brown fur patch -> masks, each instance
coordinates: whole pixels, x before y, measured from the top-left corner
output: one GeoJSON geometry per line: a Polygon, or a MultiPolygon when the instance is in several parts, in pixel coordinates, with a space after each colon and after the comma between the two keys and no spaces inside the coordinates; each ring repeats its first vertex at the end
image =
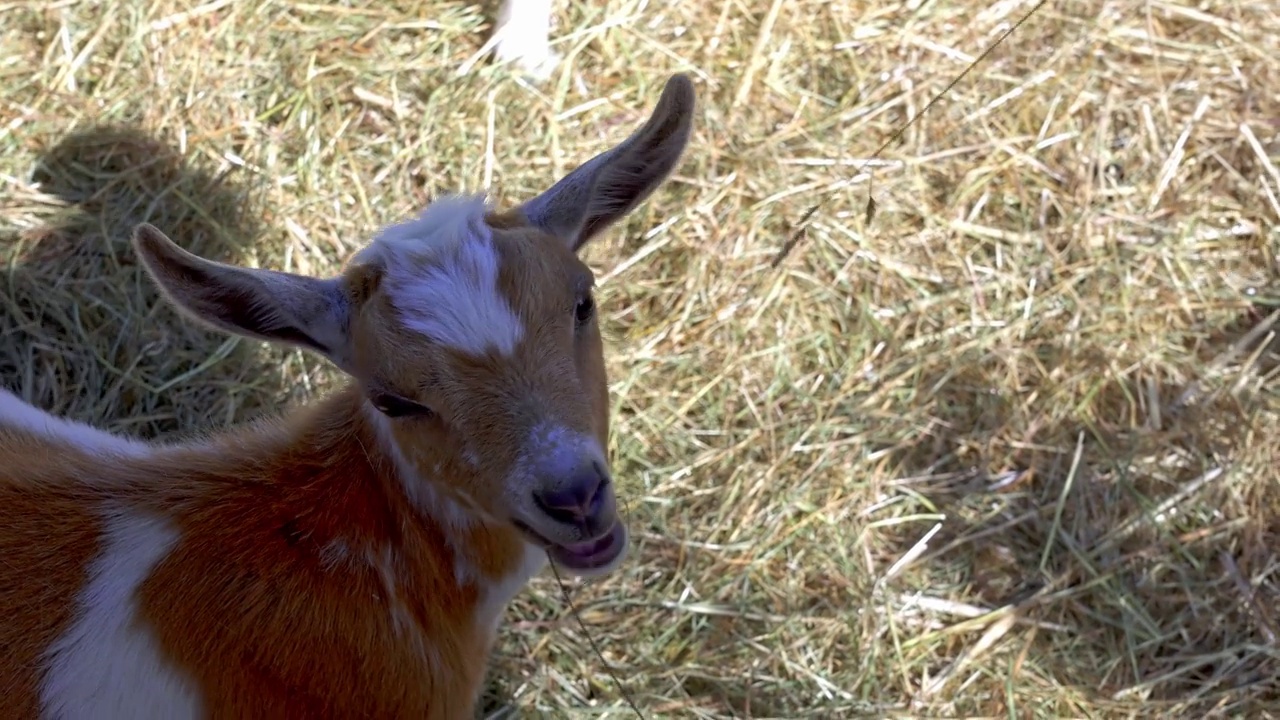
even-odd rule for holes
{"type": "Polygon", "coordinates": [[[603,449],[607,446],[608,424],[608,403],[602,340],[598,320],[593,313],[590,322],[574,331],[574,313],[577,302],[593,290],[594,278],[590,268],[560,240],[507,217],[500,221],[506,226],[494,231],[495,244],[501,258],[499,288],[525,324],[526,336],[522,356],[515,360],[528,369],[538,369],[537,392],[543,412],[568,428],[594,435],[603,449]]]}
{"type": "Polygon", "coordinates": [[[5,618],[0,624],[0,680],[1,716],[11,718],[37,717],[43,653],[48,646],[70,626],[78,593],[88,578],[87,566],[100,547],[101,525],[90,511],[87,503],[93,496],[66,481],[74,477],[93,479],[93,463],[72,449],[38,436],[0,429],[0,507],[4,510],[0,527],[0,613],[5,618]],[[59,470],[50,471],[50,458],[58,458],[59,470]]]}
{"type": "Polygon", "coordinates": [[[70,622],[70,609],[97,547],[99,527],[89,510],[89,501],[106,498],[172,518],[181,531],[181,540],[140,588],[141,609],[169,658],[196,679],[213,717],[268,718],[428,717],[468,719],[485,671],[488,634],[474,620],[481,587],[457,581],[455,548],[463,548],[462,563],[490,583],[514,571],[524,544],[510,526],[475,526],[465,538],[446,538],[444,527],[410,508],[359,407],[360,391],[352,387],[294,418],[297,424],[259,423],[205,446],[160,450],[155,456],[107,467],[50,440],[0,435],[0,497],[6,521],[0,536],[0,608],[8,619],[0,628],[6,708],[34,711],[38,689],[35,658],[70,622]],[[346,547],[348,557],[336,566],[325,558],[336,542],[346,547]],[[76,484],[87,477],[96,480],[93,490],[76,484]]]}

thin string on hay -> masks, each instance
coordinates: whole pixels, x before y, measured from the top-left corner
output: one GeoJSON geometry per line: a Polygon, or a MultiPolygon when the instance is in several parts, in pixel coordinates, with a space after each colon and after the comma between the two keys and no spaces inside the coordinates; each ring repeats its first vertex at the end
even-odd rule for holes
{"type": "Polygon", "coordinates": [[[553,559],[548,553],[547,557],[565,601],[580,626],[592,649],[601,662],[626,702],[637,717],[644,718],[643,714],[627,689],[621,682],[612,665],[607,661],[598,645],[582,619],[574,603],[553,559]]]}
{"type": "MultiPolygon", "coordinates": [[[[945,96],[976,67],[984,62],[992,52],[1046,4],[1047,0],[1039,0],[1035,4],[958,74],[913,117],[898,128],[879,146],[869,159],[860,165],[854,175],[860,172],[873,160],[879,159],[882,153],[945,96]]],[[[613,667],[606,659],[582,618],[568,591],[554,562],[548,553],[548,559],[568,608],[577,621],[594,653],[598,658],[632,711],[643,720],[644,716],[628,690],[621,682],[613,667]]],[[[802,238],[808,222],[835,191],[830,189],[794,223],[796,228],[771,262],[771,267],[776,269],[790,253],[802,238]]],[[[868,185],[868,197],[865,212],[865,223],[871,224],[877,207],[871,192],[873,180],[868,185]]]]}
{"type": "MultiPolygon", "coordinates": [[[[1048,0],[1040,0],[1004,32],[971,63],[948,83],[944,88],[927,103],[921,111],[898,128],[877,148],[873,154],[856,169],[855,176],[863,170],[871,161],[880,159],[882,153],[945,96],[976,67],[985,61],[987,57],[1041,8],[1048,0]]],[[[803,236],[809,220],[835,192],[834,188],[828,191],[812,206],[808,209],[794,225],[795,229],[780,249],[771,263],[771,268],[776,269],[791,252],[803,236]]],[[[868,184],[868,196],[864,214],[866,223],[870,224],[874,218],[876,206],[872,192],[874,172],[868,184]]]]}

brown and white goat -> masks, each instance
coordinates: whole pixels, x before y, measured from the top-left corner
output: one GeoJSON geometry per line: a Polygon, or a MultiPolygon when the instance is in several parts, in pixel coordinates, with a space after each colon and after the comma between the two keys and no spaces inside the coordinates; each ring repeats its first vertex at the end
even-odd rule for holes
{"type": "Polygon", "coordinates": [[[507,603],[550,558],[568,575],[594,576],[617,568],[629,543],[607,462],[608,392],[590,271],[575,252],[644,200],[672,173],[690,137],[696,95],[688,78],[670,78],[649,120],[621,145],[590,160],[523,205],[498,213],[481,197],[456,196],[435,201],[416,219],[384,229],[333,278],[322,279],[219,263],[187,253],[150,224],[136,228],[134,251],[167,299],[191,318],[232,333],[306,348],[329,359],[348,376],[345,387],[312,406],[196,439],[150,444],[54,416],[0,391],[0,717],[72,720],[227,718],[471,718],[497,625],[507,603]]]}

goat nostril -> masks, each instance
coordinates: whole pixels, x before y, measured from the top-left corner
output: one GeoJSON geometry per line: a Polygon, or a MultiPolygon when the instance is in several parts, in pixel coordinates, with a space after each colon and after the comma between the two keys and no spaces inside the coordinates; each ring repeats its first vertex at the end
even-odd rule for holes
{"type": "Polygon", "coordinates": [[[593,516],[599,513],[604,503],[605,498],[606,482],[600,482],[595,485],[586,504],[588,516],[593,516]]]}
{"type": "Polygon", "coordinates": [[[553,490],[534,492],[534,499],[542,511],[555,520],[562,522],[571,523],[580,518],[581,506],[575,497],[576,493],[569,491],[561,491],[553,490]]]}
{"type": "Polygon", "coordinates": [[[535,501],[546,514],[557,521],[567,523],[578,523],[597,514],[603,505],[607,480],[597,471],[573,479],[572,483],[566,488],[538,491],[534,493],[535,501]]]}

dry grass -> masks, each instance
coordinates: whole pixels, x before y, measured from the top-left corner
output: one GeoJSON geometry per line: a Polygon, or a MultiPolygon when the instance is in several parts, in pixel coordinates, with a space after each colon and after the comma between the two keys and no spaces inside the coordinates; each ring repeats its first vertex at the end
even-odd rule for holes
{"type": "MultiPolygon", "coordinates": [[[[557,36],[567,64],[549,86],[534,90],[486,63],[458,78],[454,72],[486,39],[480,10],[461,2],[213,2],[187,14],[187,2],[99,3],[0,3],[0,258],[0,379],[47,408],[146,436],[225,423],[317,396],[334,378],[320,361],[194,330],[161,305],[127,250],[127,227],[148,218],[192,250],[222,259],[325,273],[374,231],[440,193],[492,185],[496,198],[521,199],[631,130],[672,71],[693,72],[703,104],[693,147],[676,179],[591,254],[603,283],[616,402],[613,454],[638,544],[632,562],[614,578],[572,590],[587,625],[647,717],[1275,717],[1280,715],[1280,521],[1276,311],[1280,304],[1280,18],[1264,0],[1184,4],[1087,0],[1050,4],[886,152],[870,186],[856,168],[1030,3],[685,2],[560,3],[557,36]],[[769,264],[802,210],[829,192],[804,239],[775,271],[769,264]],[[879,207],[869,224],[863,210],[869,192],[879,207]]],[[[495,663],[491,708],[529,717],[628,717],[625,701],[567,612],[551,577],[543,577],[512,607],[495,663]]]]}

